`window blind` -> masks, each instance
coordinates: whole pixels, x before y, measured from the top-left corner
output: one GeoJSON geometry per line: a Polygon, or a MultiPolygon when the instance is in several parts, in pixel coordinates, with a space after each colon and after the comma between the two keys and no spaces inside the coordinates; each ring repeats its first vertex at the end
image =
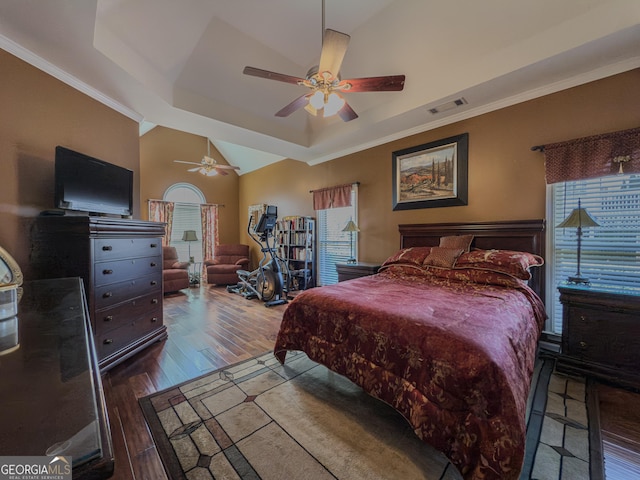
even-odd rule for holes
{"type": "Polygon", "coordinates": [[[547,329],[555,333],[562,333],[562,310],[556,287],[566,281],[569,276],[575,276],[577,269],[577,237],[575,228],[556,228],[578,205],[578,200],[600,226],[583,228],[581,247],[581,274],[589,279],[592,287],[640,292],[640,174],[609,176],[593,179],[553,184],[552,189],[552,257],[551,276],[553,284],[553,295],[551,307],[547,306],[549,318],[547,329]]]}
{"type": "MultiPolygon", "coordinates": [[[[328,285],[338,283],[338,278],[336,267],[336,263],[346,263],[351,256],[351,245],[349,233],[341,231],[351,218],[357,225],[357,187],[353,187],[351,194],[352,196],[351,206],[325,209],[316,211],[317,225],[318,259],[318,285],[328,285]]],[[[354,254],[357,259],[358,232],[353,232],[353,239],[354,254]]]]}
{"type": "Polygon", "coordinates": [[[176,202],[174,209],[172,230],[169,244],[175,247],[180,261],[189,261],[189,250],[190,250],[195,262],[202,262],[202,226],[200,210],[200,204],[205,202],[205,198],[201,191],[193,185],[186,183],[177,183],[168,188],[163,197],[164,201],[171,201],[176,202]],[[182,237],[185,230],[195,230],[198,241],[190,242],[186,242],[182,241],[182,237]]]}

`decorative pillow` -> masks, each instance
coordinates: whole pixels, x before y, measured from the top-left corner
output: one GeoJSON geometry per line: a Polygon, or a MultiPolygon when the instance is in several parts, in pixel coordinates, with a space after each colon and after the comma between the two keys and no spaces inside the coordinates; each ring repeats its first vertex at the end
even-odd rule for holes
{"type": "Polygon", "coordinates": [[[425,259],[429,254],[431,250],[431,247],[408,247],[400,250],[383,262],[382,266],[386,266],[394,264],[415,264],[421,267],[425,259]]]}
{"type": "Polygon", "coordinates": [[[433,269],[433,275],[442,278],[463,282],[470,282],[483,285],[495,285],[513,288],[521,288],[527,285],[526,281],[518,279],[510,275],[494,271],[489,271],[480,269],[468,268],[456,268],[452,269],[433,269]]]}
{"type": "Polygon", "coordinates": [[[471,243],[474,237],[473,235],[469,234],[470,235],[465,235],[445,236],[440,238],[439,246],[446,248],[458,248],[463,249],[464,252],[469,252],[471,243]]]}
{"type": "Polygon", "coordinates": [[[544,265],[544,260],[540,256],[525,252],[505,250],[487,250],[475,249],[472,251],[461,255],[457,260],[455,268],[469,268],[504,273],[523,280],[528,280],[531,278],[530,267],[544,265]]]}
{"type": "Polygon", "coordinates": [[[453,268],[459,256],[463,253],[463,249],[461,248],[432,247],[431,251],[424,261],[423,266],[433,266],[445,268],[453,268]]]}

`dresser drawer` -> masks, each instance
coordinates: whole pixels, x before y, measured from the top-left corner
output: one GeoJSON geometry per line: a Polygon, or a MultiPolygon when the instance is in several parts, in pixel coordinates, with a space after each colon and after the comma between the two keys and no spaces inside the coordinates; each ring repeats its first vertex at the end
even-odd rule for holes
{"type": "Polygon", "coordinates": [[[133,257],[156,256],[162,256],[162,247],[161,238],[105,238],[93,240],[94,254],[94,261],[99,262],[133,257]]]}
{"type": "MultiPolygon", "coordinates": [[[[161,296],[162,282],[162,273],[158,272],[150,275],[117,283],[96,287],[94,291],[94,309],[97,310],[116,305],[131,299],[153,293],[159,293],[161,296]]],[[[161,303],[160,299],[157,303],[161,303]]]]}
{"type": "Polygon", "coordinates": [[[126,259],[95,263],[94,266],[94,285],[97,287],[104,285],[111,284],[137,278],[155,273],[162,272],[162,256],[154,256],[152,257],[130,258],[126,259]]]}
{"type": "Polygon", "coordinates": [[[109,356],[118,352],[125,347],[132,343],[132,339],[141,339],[145,336],[162,327],[162,322],[146,316],[129,322],[128,323],[101,335],[96,335],[96,347],[98,359],[101,360],[109,356]]]}
{"type": "Polygon", "coordinates": [[[119,327],[125,325],[135,319],[145,316],[151,320],[156,319],[162,319],[162,311],[161,292],[157,292],[124,302],[116,306],[99,310],[95,312],[95,335],[101,335],[119,327]]]}
{"type": "Polygon", "coordinates": [[[640,338],[638,334],[640,323],[640,318],[621,312],[577,306],[570,306],[569,311],[568,337],[566,340],[567,354],[584,361],[608,364],[616,368],[631,370],[640,369],[640,338]]]}

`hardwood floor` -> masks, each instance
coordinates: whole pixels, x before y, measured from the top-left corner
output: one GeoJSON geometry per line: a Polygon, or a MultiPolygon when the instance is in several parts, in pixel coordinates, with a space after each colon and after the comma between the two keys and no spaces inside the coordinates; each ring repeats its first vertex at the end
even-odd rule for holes
{"type": "Polygon", "coordinates": [[[161,480],[167,478],[138,404],[138,398],[175,385],[230,364],[236,363],[273,349],[275,339],[286,305],[267,308],[259,300],[247,300],[236,294],[227,293],[224,287],[205,287],[193,288],[164,297],[164,319],[169,336],[165,342],[155,344],[107,372],[103,378],[104,389],[111,426],[116,462],[114,480],[161,480]]]}
{"type": "Polygon", "coordinates": [[[604,466],[606,479],[635,479],[640,478],[640,394],[612,387],[607,385],[598,384],[598,393],[604,466]]]}
{"type": "MultiPolygon", "coordinates": [[[[138,403],[138,398],[194,378],[203,374],[257,355],[272,349],[286,305],[267,308],[259,300],[247,300],[236,294],[227,293],[225,287],[210,287],[205,285],[165,297],[164,316],[169,335],[166,341],[155,344],[107,372],[103,378],[116,459],[114,480],[162,480],[167,478],[138,403]]],[[[640,476],[640,395],[610,387],[598,385],[606,480],[625,480],[640,476]]]]}

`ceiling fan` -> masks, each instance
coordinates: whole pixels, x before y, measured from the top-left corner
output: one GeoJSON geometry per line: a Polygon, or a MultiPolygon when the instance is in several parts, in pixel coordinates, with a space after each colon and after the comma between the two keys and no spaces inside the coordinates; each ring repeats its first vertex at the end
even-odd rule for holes
{"type": "Polygon", "coordinates": [[[322,4],[323,40],[319,65],[309,70],[305,78],[297,77],[247,66],[243,70],[244,74],[307,87],[312,91],[302,95],[280,110],[275,115],[279,117],[286,117],[303,107],[312,115],[318,115],[319,111],[323,109],[323,116],[327,117],[337,114],[345,123],[358,117],[357,113],[346,102],[341,93],[358,92],[397,91],[403,90],[405,79],[404,75],[372,77],[342,80],[339,75],[340,68],[350,40],[349,35],[330,29],[324,29],[324,0],[322,4]]]}
{"type": "Polygon", "coordinates": [[[229,174],[227,170],[239,170],[240,167],[228,165],[220,164],[210,155],[210,141],[207,137],[207,155],[204,155],[200,163],[178,160],[174,160],[174,162],[179,163],[197,165],[197,167],[188,169],[188,172],[197,172],[203,175],[208,176],[222,175],[224,176],[229,174]]]}

